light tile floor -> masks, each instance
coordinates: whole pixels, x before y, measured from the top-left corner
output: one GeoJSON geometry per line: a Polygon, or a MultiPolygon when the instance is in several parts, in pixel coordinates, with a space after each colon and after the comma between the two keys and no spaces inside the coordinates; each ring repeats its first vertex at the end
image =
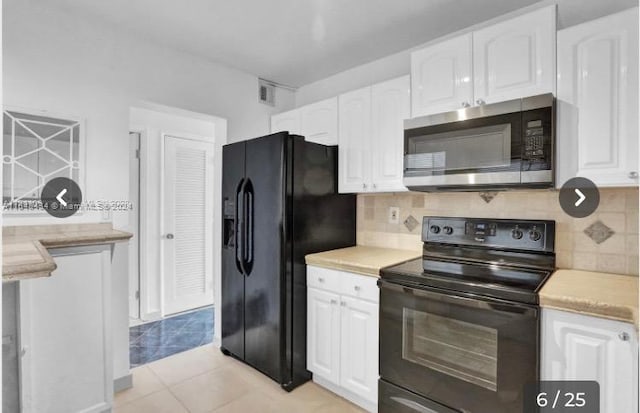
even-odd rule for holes
{"type": "Polygon", "coordinates": [[[132,369],[134,386],[130,389],[117,393],[114,402],[114,413],[237,413],[298,413],[302,412],[323,413],[356,413],[364,411],[343,399],[311,382],[307,383],[288,393],[267,377],[233,358],[222,355],[218,348],[210,344],[187,351],[132,369]]]}

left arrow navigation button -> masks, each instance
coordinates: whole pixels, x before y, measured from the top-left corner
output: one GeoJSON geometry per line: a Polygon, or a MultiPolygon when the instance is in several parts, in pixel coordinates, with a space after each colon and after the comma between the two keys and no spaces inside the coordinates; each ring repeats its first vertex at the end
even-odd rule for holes
{"type": "Polygon", "coordinates": [[[80,188],[75,181],[68,178],[59,177],[48,181],[42,190],[41,199],[42,205],[45,211],[56,218],[65,218],[74,214],[80,209],[82,202],[82,194],[80,188]]]}

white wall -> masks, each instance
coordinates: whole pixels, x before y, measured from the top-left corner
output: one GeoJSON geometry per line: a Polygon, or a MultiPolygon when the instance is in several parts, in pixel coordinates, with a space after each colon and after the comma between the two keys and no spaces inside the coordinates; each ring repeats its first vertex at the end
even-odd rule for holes
{"type": "Polygon", "coordinates": [[[324,99],[336,96],[340,94],[387,80],[405,75],[410,74],[410,50],[406,50],[342,72],[310,84],[300,87],[296,92],[295,100],[298,107],[324,99]]]}
{"type": "MultiPolygon", "coordinates": [[[[268,133],[270,114],[292,108],[294,98],[290,92],[279,91],[277,98],[280,104],[274,108],[257,103],[258,82],[255,76],[157,45],[108,25],[52,8],[48,5],[27,0],[3,0],[3,62],[4,104],[76,116],[85,120],[86,154],[86,185],[83,189],[85,200],[127,200],[129,195],[129,108],[144,100],[228,119],[228,132],[231,142],[268,133]]],[[[127,324],[128,254],[126,245],[115,246],[113,263],[114,377],[124,376],[129,372],[127,324]]],[[[12,225],[62,222],[47,216],[37,217],[7,217],[3,225],[12,225]]],[[[70,217],[63,222],[94,222],[102,218],[97,212],[70,217]]],[[[129,217],[127,213],[115,213],[112,219],[115,227],[127,228],[129,217]]]]}

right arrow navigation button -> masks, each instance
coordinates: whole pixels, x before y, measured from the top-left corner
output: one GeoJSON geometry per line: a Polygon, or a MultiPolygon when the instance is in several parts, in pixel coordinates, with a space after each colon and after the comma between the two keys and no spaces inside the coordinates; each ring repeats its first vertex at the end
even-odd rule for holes
{"type": "Polygon", "coordinates": [[[586,199],[586,196],[580,191],[581,190],[576,188],[574,191],[578,195],[578,199],[575,203],[574,205],[577,207],[586,199]]]}
{"type": "Polygon", "coordinates": [[[596,185],[590,179],[579,177],[575,177],[567,181],[560,190],[559,199],[560,204],[564,212],[575,218],[583,218],[592,214],[598,207],[600,198],[599,191],[596,185]]]}

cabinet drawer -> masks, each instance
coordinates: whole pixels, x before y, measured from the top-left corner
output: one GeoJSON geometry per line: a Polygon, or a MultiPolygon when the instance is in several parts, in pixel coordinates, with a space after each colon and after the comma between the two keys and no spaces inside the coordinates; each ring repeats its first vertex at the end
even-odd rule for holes
{"type": "Polygon", "coordinates": [[[377,285],[378,277],[374,277],[344,272],[342,274],[342,287],[341,292],[342,294],[374,302],[379,302],[379,289],[377,285]]]}
{"type": "Polygon", "coordinates": [[[311,266],[307,266],[307,286],[317,288],[334,292],[339,294],[342,293],[342,279],[345,274],[339,271],[320,267],[311,266]]]}

